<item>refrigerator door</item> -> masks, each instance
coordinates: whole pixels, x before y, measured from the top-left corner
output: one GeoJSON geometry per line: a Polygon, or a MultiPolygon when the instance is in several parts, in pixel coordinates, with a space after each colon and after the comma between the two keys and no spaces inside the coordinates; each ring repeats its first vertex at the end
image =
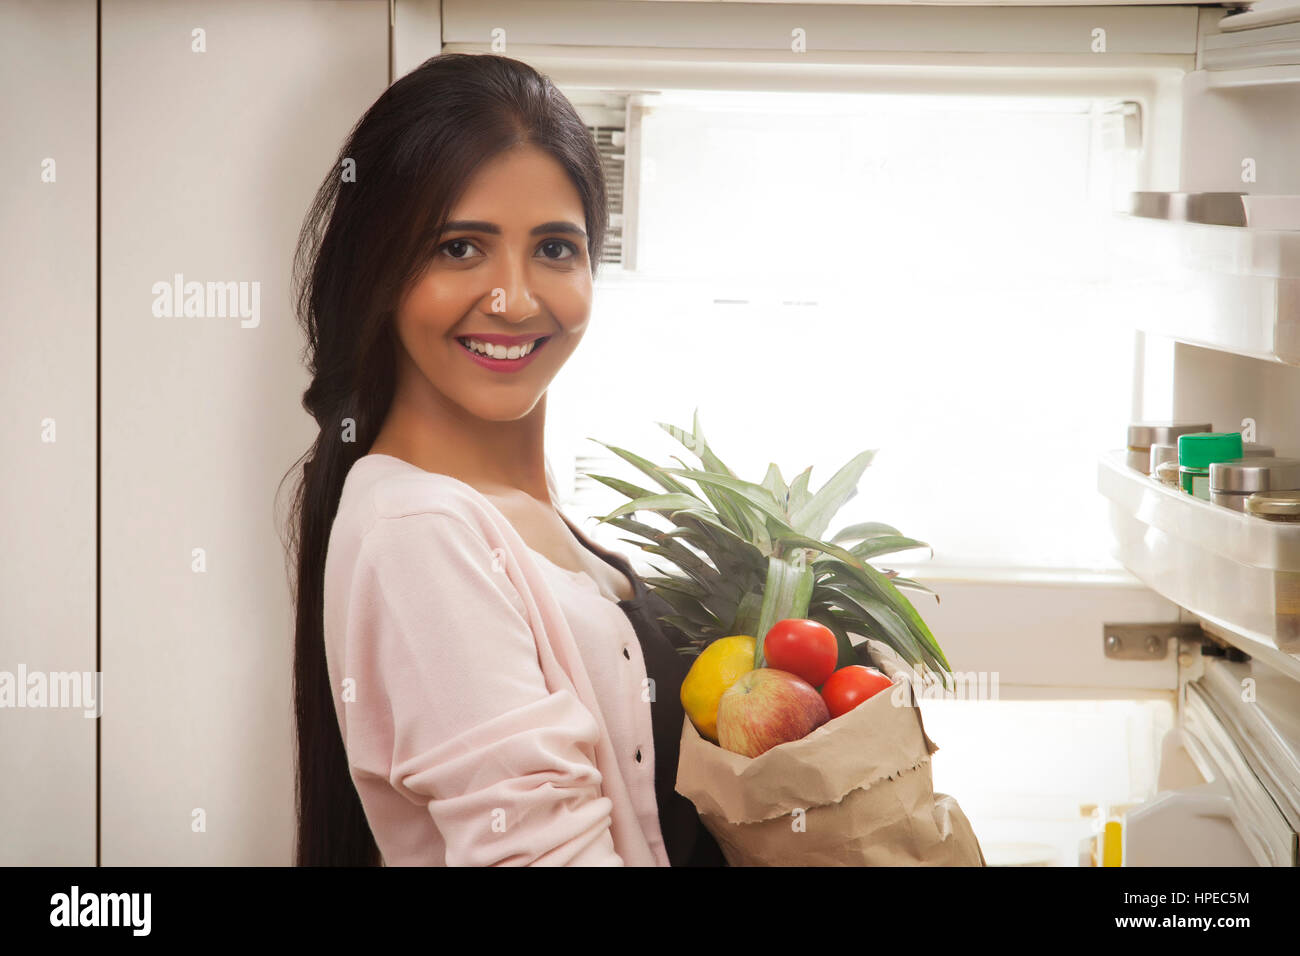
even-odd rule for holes
{"type": "Polygon", "coordinates": [[[1180,719],[1188,751],[1206,779],[1220,784],[1230,798],[1232,819],[1255,859],[1263,866],[1297,866],[1297,838],[1293,803],[1269,784],[1274,771],[1256,755],[1252,761],[1250,737],[1239,736],[1240,714],[1224,707],[1222,696],[1217,701],[1205,683],[1198,679],[1187,684],[1180,719]]]}

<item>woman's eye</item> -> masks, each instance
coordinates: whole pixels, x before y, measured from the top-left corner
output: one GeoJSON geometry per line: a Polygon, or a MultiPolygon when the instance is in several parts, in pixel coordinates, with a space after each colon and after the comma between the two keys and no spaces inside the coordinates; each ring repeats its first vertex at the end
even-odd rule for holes
{"type": "Polygon", "coordinates": [[[442,247],[442,251],[449,253],[449,257],[460,262],[469,257],[456,254],[462,247],[476,248],[473,243],[466,239],[456,239],[445,243],[442,247]]]}
{"type": "MultiPolygon", "coordinates": [[[[540,247],[544,256],[552,261],[564,261],[578,255],[577,247],[568,241],[551,239],[544,241],[540,247]]],[[[475,256],[468,254],[470,250],[481,252],[474,243],[467,239],[455,239],[444,243],[440,248],[441,252],[454,261],[467,261],[475,256]]]]}
{"type": "Polygon", "coordinates": [[[564,240],[545,240],[540,248],[545,249],[558,250],[569,254],[556,256],[547,255],[546,257],[558,262],[578,255],[577,248],[571,243],[564,240]]]}

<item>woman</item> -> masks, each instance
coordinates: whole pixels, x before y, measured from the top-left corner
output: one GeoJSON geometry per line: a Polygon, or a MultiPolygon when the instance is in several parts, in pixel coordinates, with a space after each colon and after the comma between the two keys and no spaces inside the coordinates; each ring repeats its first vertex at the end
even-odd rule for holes
{"type": "Polygon", "coordinates": [[[296,551],[295,701],[298,738],[298,865],[723,865],[721,855],[690,804],[673,789],[683,715],[677,695],[688,663],[675,649],[683,635],[655,620],[668,611],[621,556],[597,547],[560,514],[544,450],[545,391],[585,334],[607,217],[599,152],[570,103],[542,76],[522,62],[493,55],[443,55],[429,60],[386,90],[355,127],[309,213],[297,251],[298,300],[312,379],[303,402],[320,427],[295,497],[291,545],[296,551]]]}

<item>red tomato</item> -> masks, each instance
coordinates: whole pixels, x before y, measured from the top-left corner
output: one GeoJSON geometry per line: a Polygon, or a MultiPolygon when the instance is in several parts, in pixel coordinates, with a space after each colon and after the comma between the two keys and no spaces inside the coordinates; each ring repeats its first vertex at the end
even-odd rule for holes
{"type": "Polygon", "coordinates": [[[801,619],[785,619],[775,623],[768,632],[764,640],[763,652],[767,666],[794,674],[816,688],[821,686],[832,674],[838,659],[838,643],[834,633],[827,627],[813,620],[801,619]]]}
{"type": "Polygon", "coordinates": [[[826,703],[832,719],[848,712],[880,691],[892,686],[890,679],[879,670],[861,665],[848,665],[835,671],[826,681],[821,693],[826,703]]]}

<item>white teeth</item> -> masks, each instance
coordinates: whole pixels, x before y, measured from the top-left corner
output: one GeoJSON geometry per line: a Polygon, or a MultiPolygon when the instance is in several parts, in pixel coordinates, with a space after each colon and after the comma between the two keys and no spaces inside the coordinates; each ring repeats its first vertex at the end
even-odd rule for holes
{"type": "Polygon", "coordinates": [[[496,359],[516,359],[524,357],[532,351],[539,340],[535,340],[522,346],[514,346],[492,345],[471,338],[467,340],[461,340],[463,345],[469,349],[496,359]]]}

